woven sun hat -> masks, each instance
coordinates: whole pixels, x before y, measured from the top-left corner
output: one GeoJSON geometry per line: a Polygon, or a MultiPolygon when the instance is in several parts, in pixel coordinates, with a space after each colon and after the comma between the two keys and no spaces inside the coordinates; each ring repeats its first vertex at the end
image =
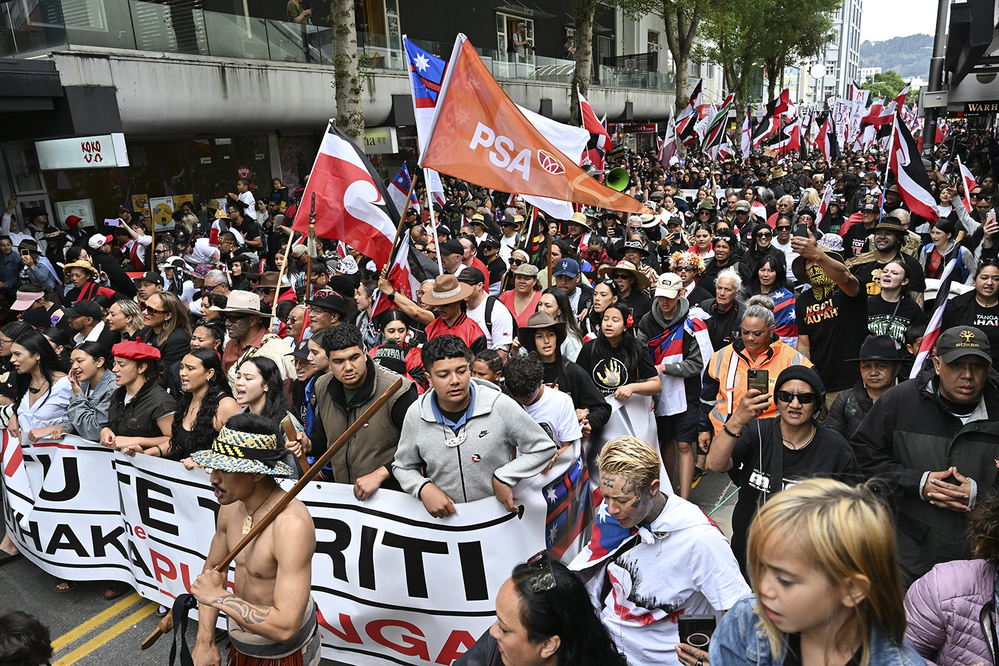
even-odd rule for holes
{"type": "Polygon", "coordinates": [[[224,427],[214,441],[211,450],[194,451],[190,457],[201,467],[228,472],[254,474],[258,473],[275,476],[292,476],[295,472],[284,460],[288,452],[278,447],[277,437],[273,434],[261,434],[245,432],[224,427]]]}
{"type": "Polygon", "coordinates": [[[624,271],[629,272],[635,277],[635,291],[644,291],[648,289],[651,283],[649,277],[638,269],[633,263],[626,261],[619,261],[615,266],[605,265],[598,270],[598,276],[602,279],[617,271],[624,271]]]}
{"type": "Polygon", "coordinates": [[[98,275],[98,271],[90,262],[82,260],[68,263],[64,265],[63,269],[64,275],[67,275],[70,269],[75,268],[80,268],[87,271],[93,275],[98,275]]]}

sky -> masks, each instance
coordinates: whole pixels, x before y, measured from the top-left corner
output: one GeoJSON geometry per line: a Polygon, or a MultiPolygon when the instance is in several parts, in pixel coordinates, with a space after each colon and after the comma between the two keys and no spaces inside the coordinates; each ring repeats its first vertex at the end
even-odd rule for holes
{"type": "Polygon", "coordinates": [[[937,1],[931,0],[863,0],[863,11],[861,23],[861,41],[881,41],[895,37],[921,33],[933,35],[935,31],[937,8],[937,1]]]}

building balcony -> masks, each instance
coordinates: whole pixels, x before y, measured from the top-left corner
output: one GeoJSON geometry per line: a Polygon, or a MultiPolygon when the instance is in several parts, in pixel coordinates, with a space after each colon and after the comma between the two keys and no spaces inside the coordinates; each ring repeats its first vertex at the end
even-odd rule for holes
{"type": "MultiPolygon", "coordinates": [[[[243,0],[244,15],[212,11],[177,0],[167,4],[137,0],[23,0],[0,4],[0,57],[52,58],[65,86],[106,87],[115,90],[124,132],[149,136],[166,136],[179,133],[314,129],[336,114],[333,90],[333,34],[331,28],[250,16],[243,0]]],[[[562,121],[568,120],[571,77],[576,63],[532,54],[525,59],[481,47],[478,52],[489,70],[518,104],[562,121]]],[[[598,115],[606,113],[610,119],[666,119],[672,110],[675,86],[672,73],[650,72],[638,68],[594,66],[589,99],[598,115]]],[[[404,124],[394,119],[399,97],[410,94],[400,38],[357,32],[358,51],[365,90],[363,97],[366,124],[404,124]]],[[[447,59],[454,45],[413,39],[417,46],[447,59]]]]}

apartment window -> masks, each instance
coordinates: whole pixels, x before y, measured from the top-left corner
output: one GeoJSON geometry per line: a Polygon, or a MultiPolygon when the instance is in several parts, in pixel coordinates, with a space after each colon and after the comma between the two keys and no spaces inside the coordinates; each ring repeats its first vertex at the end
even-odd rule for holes
{"type": "Polygon", "coordinates": [[[506,54],[509,50],[511,36],[517,31],[517,27],[519,23],[526,23],[526,38],[532,44],[534,44],[534,23],[532,19],[524,18],[497,12],[497,41],[499,54],[506,54]]]}
{"type": "Polygon", "coordinates": [[[692,61],[689,67],[689,72],[690,76],[697,77],[701,77],[701,63],[692,61]]]}
{"type": "Polygon", "coordinates": [[[647,36],[647,53],[656,53],[660,51],[660,33],[657,31],[649,30],[647,36]]]}

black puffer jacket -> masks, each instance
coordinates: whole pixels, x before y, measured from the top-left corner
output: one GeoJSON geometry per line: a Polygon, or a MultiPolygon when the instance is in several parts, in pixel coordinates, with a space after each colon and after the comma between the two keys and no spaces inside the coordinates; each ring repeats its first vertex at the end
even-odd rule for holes
{"type": "Polygon", "coordinates": [[[966,423],[946,409],[938,393],[938,380],[932,367],[927,367],[913,380],[905,381],[884,394],[873,406],[852,439],[859,462],[866,477],[877,479],[891,495],[897,516],[896,531],[898,560],[906,586],[929,571],[935,564],[956,559],[970,559],[972,555],[967,539],[967,515],[935,506],[921,497],[921,485],[926,472],[944,471],[953,466],[963,475],[974,481],[972,500],[984,493],[999,491],[999,376],[990,372],[983,395],[986,414],[980,410],[972,415],[966,423]]]}

